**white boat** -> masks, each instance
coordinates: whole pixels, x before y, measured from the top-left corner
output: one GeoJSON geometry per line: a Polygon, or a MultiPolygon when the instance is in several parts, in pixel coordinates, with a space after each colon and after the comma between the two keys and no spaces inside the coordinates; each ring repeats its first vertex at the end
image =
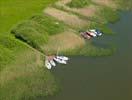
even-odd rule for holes
{"type": "Polygon", "coordinates": [[[55,56],[59,59],[66,60],[66,61],[70,59],[69,58],[65,56],[55,56]]]}
{"type": "Polygon", "coordinates": [[[52,67],[48,60],[45,60],[45,65],[47,69],[51,69],[52,67]]]}
{"type": "Polygon", "coordinates": [[[67,62],[65,60],[59,59],[56,57],[54,57],[54,60],[59,63],[63,64],[67,64],[67,62]]]}
{"type": "Polygon", "coordinates": [[[94,37],[96,37],[97,36],[95,32],[89,31],[87,31],[88,33],[94,37]]]}
{"type": "Polygon", "coordinates": [[[49,61],[51,65],[55,67],[56,65],[54,61],[52,60],[49,61]]]}
{"type": "Polygon", "coordinates": [[[100,30],[95,29],[92,29],[88,31],[93,32],[97,35],[100,36],[103,34],[99,31],[100,30]]]}

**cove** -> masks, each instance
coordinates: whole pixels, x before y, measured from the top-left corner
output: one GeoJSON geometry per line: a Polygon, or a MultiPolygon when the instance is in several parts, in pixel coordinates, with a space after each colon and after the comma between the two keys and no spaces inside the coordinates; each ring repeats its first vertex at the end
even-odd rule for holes
{"type": "MultiPolygon", "coordinates": [[[[71,57],[69,64],[65,66],[60,65],[52,70],[52,72],[60,81],[61,87],[61,91],[55,96],[53,96],[45,98],[41,98],[38,100],[132,100],[132,49],[132,12],[122,12],[120,15],[121,19],[117,22],[114,24],[109,24],[109,26],[117,35],[107,41],[111,42],[115,41],[114,42],[117,46],[117,51],[114,55],[107,57],[81,57],[83,56],[75,57],[71,57]]],[[[104,38],[104,42],[106,41],[104,38]]]]}

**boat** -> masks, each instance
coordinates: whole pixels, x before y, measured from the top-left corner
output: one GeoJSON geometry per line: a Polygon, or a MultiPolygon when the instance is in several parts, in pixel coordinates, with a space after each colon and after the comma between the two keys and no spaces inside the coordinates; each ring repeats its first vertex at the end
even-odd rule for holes
{"type": "Polygon", "coordinates": [[[97,29],[92,29],[88,31],[95,33],[97,36],[101,36],[103,34],[97,29]]]}
{"type": "Polygon", "coordinates": [[[87,31],[87,33],[91,35],[92,37],[96,37],[98,35],[96,33],[91,31],[87,31]]]}
{"type": "Polygon", "coordinates": [[[85,39],[91,39],[91,35],[90,37],[87,33],[86,35],[86,32],[81,32],[80,35],[85,39]]]}
{"type": "Polygon", "coordinates": [[[68,63],[64,60],[60,59],[56,57],[54,57],[54,60],[59,63],[63,64],[67,64],[68,63]]]}
{"type": "Polygon", "coordinates": [[[45,65],[47,69],[51,69],[52,67],[48,60],[45,60],[45,65]]]}
{"type": "Polygon", "coordinates": [[[59,59],[66,60],[66,61],[70,59],[69,58],[65,56],[55,56],[59,59]]]}
{"type": "Polygon", "coordinates": [[[91,37],[95,37],[89,32],[86,32],[87,35],[91,37]]]}
{"type": "Polygon", "coordinates": [[[52,60],[50,60],[49,63],[53,66],[55,67],[56,65],[54,61],[52,60]]]}
{"type": "Polygon", "coordinates": [[[96,28],[97,35],[100,36],[103,34],[98,30],[96,28]]]}

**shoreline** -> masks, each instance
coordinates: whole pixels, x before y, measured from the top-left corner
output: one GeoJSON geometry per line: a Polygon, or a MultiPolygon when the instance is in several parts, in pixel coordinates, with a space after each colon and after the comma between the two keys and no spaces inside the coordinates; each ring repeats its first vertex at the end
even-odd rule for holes
{"type": "Polygon", "coordinates": [[[5,44],[5,39],[9,40],[11,39],[9,38],[3,37],[3,38],[0,42],[4,44],[4,48],[6,47],[8,52],[3,53],[3,55],[7,53],[9,53],[13,54],[17,52],[15,56],[18,56],[14,59],[9,56],[7,60],[9,59],[13,60],[5,65],[2,65],[1,76],[0,81],[1,79],[0,86],[2,83],[0,94],[3,93],[2,96],[3,100],[5,99],[10,100],[12,95],[17,97],[13,97],[13,100],[19,100],[16,98],[21,98],[24,96],[28,98],[37,98],[34,96],[42,96],[53,95],[58,91],[59,87],[56,81],[56,78],[45,68],[44,67],[44,59],[45,59],[42,53],[53,54],[57,52],[58,48],[60,48],[60,54],[73,55],[79,55],[95,57],[100,56],[107,56],[111,55],[116,51],[116,47],[112,47],[105,49],[100,47],[100,48],[97,47],[92,44],[92,41],[88,41],[88,45],[86,45],[86,43],[81,37],[80,39],[79,32],[81,30],[85,30],[89,28],[98,28],[106,34],[103,35],[112,35],[113,33],[106,25],[111,22],[114,23],[118,21],[119,20],[118,11],[125,9],[123,8],[119,8],[115,11],[111,10],[112,9],[105,6],[105,7],[101,5],[94,5],[82,8],[77,9],[75,8],[71,8],[61,4],[57,7],[56,3],[49,6],[49,9],[44,8],[43,12],[38,15],[33,16],[25,21],[18,24],[10,31],[13,31],[13,34],[8,36],[13,38],[11,38],[12,41],[7,41],[10,43],[5,44]],[[19,87],[21,93],[15,94],[16,93],[11,93],[11,91],[17,91],[18,86],[19,87]],[[97,7],[100,11],[96,13],[95,8],[93,7],[97,7]],[[87,12],[92,15],[85,14],[86,10],[87,12]],[[19,43],[14,42],[13,40],[19,41],[19,43]],[[105,12],[101,14],[100,15],[101,10],[105,12]],[[93,13],[88,9],[92,9],[93,13]],[[6,97],[8,93],[9,93],[9,97],[6,97]],[[96,22],[100,22],[100,19],[102,24],[96,22]],[[51,10],[51,13],[47,12],[51,10]],[[114,17],[110,17],[114,14],[114,17]],[[14,38],[15,37],[13,36],[18,37],[20,38],[14,38]],[[62,16],[63,14],[63,19],[60,15],[62,16]],[[55,9],[50,9],[50,8],[54,8],[55,9]],[[75,21],[72,19],[76,19],[75,21]],[[32,88],[35,87],[35,89],[32,88]],[[106,7],[107,9],[104,8],[106,7]]]}

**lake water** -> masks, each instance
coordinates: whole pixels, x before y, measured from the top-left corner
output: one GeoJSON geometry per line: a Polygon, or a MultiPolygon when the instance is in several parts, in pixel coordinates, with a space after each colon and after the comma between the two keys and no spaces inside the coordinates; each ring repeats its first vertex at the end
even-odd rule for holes
{"type": "Polygon", "coordinates": [[[113,31],[117,33],[118,34],[114,36],[110,36],[109,39],[103,38],[105,39],[99,43],[107,42],[106,41],[109,43],[114,43],[116,44],[118,49],[116,53],[114,55],[107,57],[80,57],[82,56],[76,57],[72,57],[70,60],[68,65],[64,66],[60,65],[53,69],[52,72],[60,81],[61,86],[61,90],[57,95],[42,99],[41,97],[41,100],[88,100],[132,100],[132,12],[123,12],[125,13],[121,13],[121,20],[118,22],[114,24],[110,24],[109,26],[113,31]]]}

